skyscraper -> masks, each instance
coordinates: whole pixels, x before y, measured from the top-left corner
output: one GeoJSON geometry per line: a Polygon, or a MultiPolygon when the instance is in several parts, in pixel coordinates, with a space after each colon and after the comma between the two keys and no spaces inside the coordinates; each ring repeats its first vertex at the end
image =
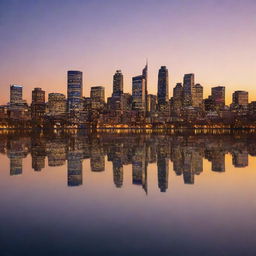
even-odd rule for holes
{"type": "Polygon", "coordinates": [[[232,96],[232,103],[234,107],[242,107],[246,108],[248,105],[248,92],[244,91],[235,91],[232,96]]]}
{"type": "Polygon", "coordinates": [[[142,71],[142,75],[145,80],[145,111],[148,111],[147,101],[148,89],[148,62],[147,60],[146,65],[142,71]]]}
{"type": "Polygon", "coordinates": [[[10,103],[13,104],[18,104],[22,102],[23,86],[19,85],[11,85],[10,88],[10,103]]]}
{"type": "Polygon", "coordinates": [[[58,93],[50,93],[48,96],[48,110],[49,114],[53,116],[62,115],[66,113],[66,98],[64,94],[58,93]]]}
{"type": "Polygon", "coordinates": [[[194,74],[186,74],[184,75],[183,88],[183,104],[185,107],[190,106],[192,106],[193,99],[194,93],[194,74]]]}
{"type": "Polygon", "coordinates": [[[80,111],[82,107],[83,86],[82,73],[81,71],[80,71],[68,71],[67,85],[68,85],[67,91],[68,99],[67,97],[68,107],[68,112],[76,111],[80,111]]]}
{"type": "Polygon", "coordinates": [[[213,87],[211,90],[211,94],[214,101],[215,109],[218,110],[223,109],[225,105],[225,87],[221,86],[216,86],[218,87],[213,87]]]}
{"type": "Polygon", "coordinates": [[[169,84],[168,69],[165,67],[167,66],[161,66],[160,70],[159,68],[158,79],[158,91],[157,95],[158,99],[158,104],[165,104],[168,102],[169,98],[169,84]]]}
{"type": "Polygon", "coordinates": [[[91,96],[92,104],[92,108],[95,109],[100,109],[104,107],[105,99],[105,88],[101,86],[94,86],[96,87],[91,87],[90,98],[91,96]]]}
{"type": "Polygon", "coordinates": [[[175,87],[173,89],[173,96],[171,101],[171,105],[172,113],[174,116],[180,116],[183,104],[183,88],[182,83],[177,83],[175,87]]]}
{"type": "Polygon", "coordinates": [[[119,96],[121,96],[123,93],[123,75],[121,71],[122,70],[117,70],[113,77],[113,90],[112,97],[119,96]]]}
{"type": "Polygon", "coordinates": [[[192,99],[192,106],[195,107],[201,107],[203,102],[203,88],[200,84],[196,84],[194,87],[194,97],[192,99]]]}
{"type": "Polygon", "coordinates": [[[45,91],[44,91],[40,88],[35,88],[32,92],[32,99],[31,110],[32,118],[38,120],[42,119],[45,113],[46,108],[45,101],[45,91]]]}
{"type": "Polygon", "coordinates": [[[137,76],[132,78],[132,89],[133,105],[133,109],[135,110],[142,111],[146,111],[146,89],[145,84],[146,86],[146,81],[144,76],[137,76]]]}

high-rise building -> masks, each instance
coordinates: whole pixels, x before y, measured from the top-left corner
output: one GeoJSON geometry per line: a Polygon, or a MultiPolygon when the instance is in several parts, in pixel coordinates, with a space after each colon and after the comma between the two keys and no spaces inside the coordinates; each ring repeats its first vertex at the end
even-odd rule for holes
{"type": "Polygon", "coordinates": [[[175,87],[173,89],[173,96],[171,102],[171,109],[172,115],[176,116],[180,116],[183,104],[183,88],[182,83],[177,83],[175,87]]]}
{"type": "Polygon", "coordinates": [[[194,90],[194,74],[186,74],[184,75],[183,88],[183,104],[185,107],[192,106],[193,101],[193,97],[195,93],[194,90]]]}
{"type": "Polygon", "coordinates": [[[157,95],[158,99],[158,104],[165,104],[168,102],[169,98],[169,82],[168,69],[165,67],[167,66],[161,66],[160,70],[159,68],[158,79],[158,91],[157,95]]]}
{"type": "Polygon", "coordinates": [[[192,101],[192,106],[195,107],[202,107],[203,101],[203,88],[200,84],[196,84],[194,87],[194,97],[192,99],[193,103],[192,101]]]}
{"type": "Polygon", "coordinates": [[[225,87],[221,86],[216,86],[218,87],[213,87],[211,90],[211,94],[214,101],[215,107],[216,110],[220,110],[224,108],[225,104],[225,87]]]}
{"type": "Polygon", "coordinates": [[[9,114],[9,118],[13,120],[25,121],[26,120],[31,120],[31,114],[30,109],[26,101],[22,99],[23,89],[23,87],[19,85],[11,85],[10,88],[10,99],[9,114]]]}
{"type": "Polygon", "coordinates": [[[68,71],[67,84],[68,88],[67,89],[67,94],[68,112],[72,112],[74,111],[76,112],[81,110],[82,109],[82,105],[83,87],[83,81],[82,72],[80,71],[68,71]]]}
{"type": "Polygon", "coordinates": [[[10,103],[13,104],[17,104],[21,103],[23,99],[22,100],[23,90],[23,86],[19,85],[11,85],[10,88],[10,103]]]}
{"type": "Polygon", "coordinates": [[[102,109],[104,107],[105,99],[105,88],[101,86],[94,86],[96,87],[91,87],[90,95],[92,102],[92,109],[102,109]]]}
{"type": "Polygon", "coordinates": [[[45,99],[45,91],[44,91],[40,88],[35,88],[32,92],[32,99],[31,110],[32,118],[38,120],[42,119],[45,113],[46,108],[45,99]]]}
{"type": "Polygon", "coordinates": [[[49,114],[54,116],[58,115],[62,115],[66,113],[66,98],[64,94],[58,93],[50,93],[48,96],[48,110],[49,114]]]}
{"type": "Polygon", "coordinates": [[[144,77],[145,81],[145,99],[147,97],[148,93],[148,62],[147,62],[145,67],[144,68],[142,72],[142,76],[144,77]]]}
{"type": "Polygon", "coordinates": [[[113,97],[117,96],[121,96],[123,93],[123,75],[121,71],[122,70],[117,70],[113,77],[113,91],[112,95],[113,97]]]}
{"type": "Polygon", "coordinates": [[[245,107],[245,109],[248,105],[248,92],[244,91],[235,91],[232,96],[234,97],[232,97],[233,99],[232,104],[237,107],[245,107]]]}
{"type": "Polygon", "coordinates": [[[147,103],[148,87],[148,62],[146,62],[146,64],[143,70],[142,71],[142,75],[145,80],[145,111],[146,111],[148,110],[147,103]]]}
{"type": "Polygon", "coordinates": [[[135,110],[142,111],[146,111],[146,80],[144,76],[137,76],[132,78],[132,89],[133,105],[133,109],[135,110]]]}
{"type": "Polygon", "coordinates": [[[156,112],[157,110],[157,99],[156,95],[148,94],[147,97],[147,101],[148,111],[152,114],[156,112]]]}

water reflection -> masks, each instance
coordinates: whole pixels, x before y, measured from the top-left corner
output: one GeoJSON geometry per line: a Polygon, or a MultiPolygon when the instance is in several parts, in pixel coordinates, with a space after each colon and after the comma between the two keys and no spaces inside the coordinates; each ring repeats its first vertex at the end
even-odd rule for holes
{"type": "Polygon", "coordinates": [[[194,184],[196,181],[196,176],[201,174],[204,170],[203,163],[203,159],[207,159],[211,164],[211,171],[220,173],[225,172],[225,157],[228,153],[232,155],[232,163],[237,168],[242,168],[248,166],[248,155],[256,156],[256,135],[237,134],[233,135],[227,134],[219,135],[189,134],[167,135],[143,134],[94,134],[83,132],[78,132],[74,134],[68,134],[63,132],[45,134],[39,133],[33,133],[23,134],[19,133],[3,134],[0,135],[0,151],[8,156],[10,163],[10,175],[22,175],[23,171],[23,159],[28,157],[31,153],[33,171],[42,172],[47,166],[52,167],[67,165],[67,186],[71,187],[83,185],[83,160],[90,159],[90,166],[91,172],[96,172],[100,173],[105,171],[105,158],[112,163],[113,173],[113,183],[118,188],[123,187],[124,171],[124,165],[132,165],[132,184],[139,186],[147,193],[148,189],[147,174],[148,165],[152,163],[156,163],[157,169],[158,185],[160,192],[166,192],[170,183],[169,178],[170,164],[174,164],[172,170],[178,176],[182,176],[184,184],[194,184]]]}

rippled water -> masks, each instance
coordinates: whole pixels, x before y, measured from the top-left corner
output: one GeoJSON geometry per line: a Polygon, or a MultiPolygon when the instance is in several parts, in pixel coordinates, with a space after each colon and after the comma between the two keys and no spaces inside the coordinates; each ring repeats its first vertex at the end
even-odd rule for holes
{"type": "Polygon", "coordinates": [[[47,134],[29,133],[0,133],[0,255],[157,255],[256,255],[256,171],[255,167],[256,145],[256,135],[237,134],[215,135],[174,134],[170,135],[158,134],[92,134],[81,132],[72,134],[52,132],[47,134]]]}

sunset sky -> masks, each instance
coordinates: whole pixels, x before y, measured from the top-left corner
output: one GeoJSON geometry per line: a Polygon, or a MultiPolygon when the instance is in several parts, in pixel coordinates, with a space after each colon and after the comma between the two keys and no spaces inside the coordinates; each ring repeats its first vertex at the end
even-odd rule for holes
{"type": "Polygon", "coordinates": [[[229,103],[233,90],[247,90],[250,94],[250,100],[256,100],[256,0],[125,0],[0,0],[0,87],[1,91],[0,104],[5,104],[9,99],[9,84],[20,84],[24,86],[24,98],[31,102],[31,90],[35,87],[42,87],[47,93],[54,92],[61,92],[66,94],[66,70],[82,70],[84,77],[84,95],[89,96],[90,87],[98,85],[105,86],[107,97],[112,93],[112,78],[116,69],[121,69],[124,75],[125,81],[124,91],[131,92],[131,77],[141,73],[147,58],[149,62],[149,93],[156,94],[157,84],[157,73],[161,65],[166,65],[169,70],[170,82],[170,97],[176,82],[182,81],[184,73],[195,73],[196,81],[204,86],[204,96],[208,96],[211,87],[221,85],[226,86],[226,98],[229,103]]]}

